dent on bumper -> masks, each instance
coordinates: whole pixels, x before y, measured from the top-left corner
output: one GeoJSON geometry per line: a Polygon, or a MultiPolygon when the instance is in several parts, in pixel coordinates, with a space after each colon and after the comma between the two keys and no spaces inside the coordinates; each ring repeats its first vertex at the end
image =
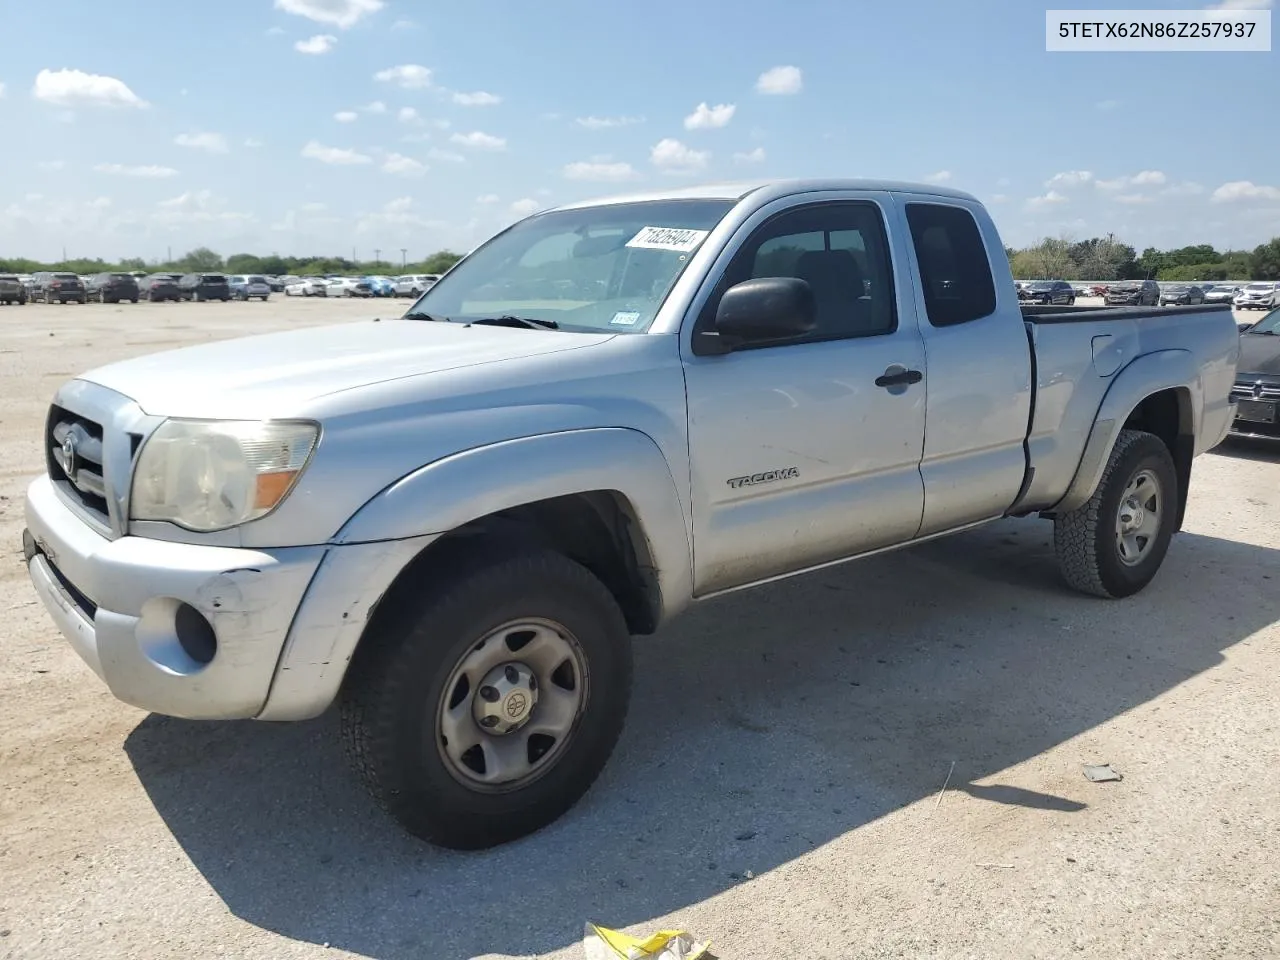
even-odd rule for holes
{"type": "Polygon", "coordinates": [[[46,476],[29,486],[26,504],[26,523],[37,551],[27,562],[33,585],[62,633],[117,698],[143,709],[174,716],[203,719],[256,717],[263,707],[294,614],[327,549],[322,546],[263,551],[172,543],[135,537],[106,540],[79,519],[61,499],[46,476]],[[217,639],[217,652],[206,665],[181,655],[173,625],[175,608],[185,602],[209,620],[217,639]]]}

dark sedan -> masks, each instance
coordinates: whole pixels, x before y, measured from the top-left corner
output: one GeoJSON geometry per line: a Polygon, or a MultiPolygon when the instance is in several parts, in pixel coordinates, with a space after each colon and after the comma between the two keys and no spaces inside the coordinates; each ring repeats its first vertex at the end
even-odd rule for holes
{"type": "Polygon", "coordinates": [[[1128,281],[1111,284],[1105,296],[1106,305],[1158,306],[1160,299],[1160,286],[1155,280],[1144,280],[1142,281],[1128,281]]]}
{"type": "Polygon", "coordinates": [[[1230,398],[1237,403],[1236,417],[1231,429],[1234,435],[1280,440],[1280,309],[1275,309],[1240,335],[1240,350],[1235,383],[1230,398]]]}
{"type": "Polygon", "coordinates": [[[224,274],[186,274],[178,282],[181,299],[196,302],[211,300],[227,302],[231,299],[231,291],[228,279],[224,274]]]}
{"type": "Polygon", "coordinates": [[[1205,293],[1203,289],[1194,285],[1174,285],[1161,289],[1160,305],[1176,304],[1180,305],[1203,304],[1205,300],[1205,293]]]}
{"type": "Polygon", "coordinates": [[[170,274],[153,274],[141,279],[138,283],[141,296],[151,302],[170,301],[178,302],[181,298],[176,278],[170,274]]]}
{"type": "Polygon", "coordinates": [[[138,302],[140,294],[138,282],[131,274],[106,272],[91,276],[86,283],[86,295],[89,300],[96,300],[102,303],[118,303],[123,300],[128,300],[134,303],[138,302]]]}
{"type": "Polygon", "coordinates": [[[1037,281],[1023,284],[1019,289],[1018,295],[1020,301],[1028,303],[1053,304],[1075,304],[1076,292],[1072,285],[1064,281],[1037,281]]]}

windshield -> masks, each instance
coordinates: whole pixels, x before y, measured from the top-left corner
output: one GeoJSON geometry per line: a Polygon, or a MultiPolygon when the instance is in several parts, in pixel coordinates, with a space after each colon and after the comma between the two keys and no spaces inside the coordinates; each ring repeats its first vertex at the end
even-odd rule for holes
{"type": "Polygon", "coordinates": [[[1246,334],[1257,334],[1280,335],[1280,308],[1269,312],[1261,320],[1246,331],[1246,334]]]}
{"type": "Polygon", "coordinates": [[[564,330],[639,333],[645,331],[699,244],[734,205],[732,200],[665,200],[606,205],[550,212],[521,221],[470,254],[428,289],[410,310],[449,320],[465,321],[506,316],[555,321],[564,330]]]}
{"type": "Polygon", "coordinates": [[[1247,285],[1245,289],[1249,291],[1259,292],[1262,291],[1269,291],[1273,289],[1273,285],[1269,283],[1252,283],[1247,285]]]}
{"type": "Polygon", "coordinates": [[[1141,289],[1142,285],[1143,284],[1131,282],[1129,283],[1123,283],[1113,284],[1111,287],[1112,290],[1122,292],[1127,292],[1141,289]]]}

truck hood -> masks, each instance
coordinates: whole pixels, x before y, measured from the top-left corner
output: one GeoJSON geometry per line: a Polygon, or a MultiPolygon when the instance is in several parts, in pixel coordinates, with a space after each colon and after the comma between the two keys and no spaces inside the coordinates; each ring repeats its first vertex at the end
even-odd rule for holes
{"type": "Polygon", "coordinates": [[[1280,376],[1280,336],[1257,334],[1251,335],[1246,332],[1240,338],[1240,353],[1237,365],[1238,377],[1244,377],[1250,374],[1261,374],[1280,376]]]}
{"type": "Polygon", "coordinates": [[[605,342],[615,335],[517,329],[425,321],[392,319],[311,328],[233,339],[158,353],[97,368],[79,377],[129,396],[149,414],[161,416],[243,418],[304,415],[307,402],[331,394],[403,378],[578,349],[605,342]]]}

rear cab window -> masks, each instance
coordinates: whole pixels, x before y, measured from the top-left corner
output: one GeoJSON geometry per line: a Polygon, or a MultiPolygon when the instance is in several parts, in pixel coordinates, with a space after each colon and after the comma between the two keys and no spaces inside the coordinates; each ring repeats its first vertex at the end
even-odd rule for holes
{"type": "Polygon", "coordinates": [[[933,327],[951,326],[969,322],[991,315],[996,309],[995,285],[985,245],[973,215],[962,207],[945,204],[913,201],[906,204],[906,215],[920,273],[927,317],[933,327]]]}

